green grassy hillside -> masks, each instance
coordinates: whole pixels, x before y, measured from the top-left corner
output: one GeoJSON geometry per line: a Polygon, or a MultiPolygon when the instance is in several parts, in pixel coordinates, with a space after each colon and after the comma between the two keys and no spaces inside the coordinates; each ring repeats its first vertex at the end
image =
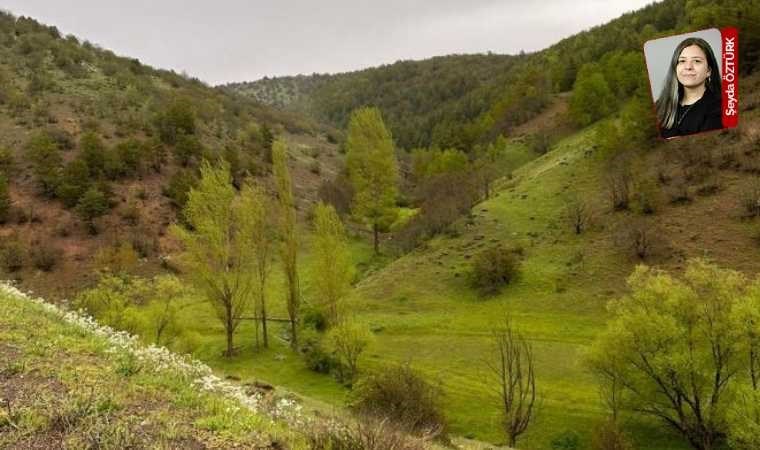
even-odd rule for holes
{"type": "Polygon", "coordinates": [[[112,449],[137,448],[309,448],[302,433],[295,431],[295,424],[303,419],[300,407],[279,396],[273,397],[250,386],[240,386],[216,378],[208,367],[157,348],[147,348],[133,342],[128,337],[29,297],[2,283],[0,287],[0,432],[0,447],[7,449],[50,448],[97,448],[112,449]]]}

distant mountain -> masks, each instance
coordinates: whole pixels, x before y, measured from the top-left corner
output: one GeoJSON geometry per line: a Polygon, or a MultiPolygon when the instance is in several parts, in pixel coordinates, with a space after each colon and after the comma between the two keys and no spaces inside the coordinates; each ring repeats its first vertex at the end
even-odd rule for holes
{"type": "Polygon", "coordinates": [[[607,23],[569,37],[542,51],[527,55],[448,55],[421,61],[404,61],[363,70],[339,74],[268,78],[252,82],[230,84],[222,87],[268,104],[308,114],[317,120],[326,121],[339,128],[345,127],[351,110],[366,105],[374,105],[381,109],[398,145],[404,148],[435,146],[470,150],[473,145],[489,141],[534,117],[549,104],[549,94],[572,90],[579,70],[585,65],[611,61],[616,53],[633,55],[640,60],[639,69],[643,72],[642,44],[650,38],[711,27],[736,26],[741,29],[741,66],[746,73],[758,65],[760,34],[760,3],[756,0],[738,2],[721,0],[665,0],[623,15],[607,23]]]}

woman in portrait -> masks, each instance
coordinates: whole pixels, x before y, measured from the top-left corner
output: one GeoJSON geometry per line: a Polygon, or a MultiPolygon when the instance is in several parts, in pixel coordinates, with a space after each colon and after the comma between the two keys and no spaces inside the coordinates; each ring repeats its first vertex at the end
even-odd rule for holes
{"type": "Polygon", "coordinates": [[[656,111],[662,137],[668,138],[722,128],[720,71],[714,54],[709,44],[701,38],[692,37],[684,40],[676,48],[671,59],[669,68],[662,91],[656,103],[656,111]]]}

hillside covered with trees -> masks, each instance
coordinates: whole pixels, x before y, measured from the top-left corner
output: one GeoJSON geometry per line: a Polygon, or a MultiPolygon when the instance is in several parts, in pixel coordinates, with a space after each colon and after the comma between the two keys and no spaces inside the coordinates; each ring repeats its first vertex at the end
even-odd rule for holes
{"type": "MultiPolygon", "coordinates": [[[[213,89],[186,77],[146,67],[27,19],[3,15],[2,70],[0,181],[0,274],[27,289],[47,290],[62,309],[82,311],[102,325],[134,335],[133,343],[192,355],[233,386],[277,397],[285,391],[320,415],[335,412],[346,425],[324,429],[265,427],[246,415],[237,421],[126,358],[106,367],[106,384],[166,384],[165,403],[191,407],[177,423],[177,441],[198,429],[204,432],[195,441],[210,448],[217,431],[246,446],[254,429],[269,444],[334,448],[410,449],[504,445],[519,449],[748,450],[758,448],[760,215],[760,95],[758,1],[665,0],[563,40],[546,50],[526,55],[458,55],[395,64],[347,74],[274,79],[213,89]],[[658,140],[640,45],[651,38],[726,24],[742,29],[740,127],[668,141],[658,140]],[[253,95],[292,110],[271,109],[246,96],[253,95]]],[[[1,335],[0,350],[12,362],[0,370],[0,386],[26,386],[22,380],[56,354],[30,350],[19,336],[36,323],[49,335],[76,336],[47,315],[34,320],[34,307],[8,287],[0,296],[1,317],[25,317],[1,335]]],[[[89,437],[79,424],[113,421],[135,437],[145,426],[125,420],[133,399],[98,395],[103,408],[86,406],[80,421],[65,428],[75,442],[89,437]]],[[[0,439],[17,440],[35,432],[56,433],[58,418],[40,413],[20,414],[8,401],[0,418],[0,439]]],[[[37,412],[41,405],[24,396],[24,408],[37,412]]],[[[98,356],[89,337],[80,345],[98,356]]],[[[71,384],[66,372],[50,376],[71,384]]]]}

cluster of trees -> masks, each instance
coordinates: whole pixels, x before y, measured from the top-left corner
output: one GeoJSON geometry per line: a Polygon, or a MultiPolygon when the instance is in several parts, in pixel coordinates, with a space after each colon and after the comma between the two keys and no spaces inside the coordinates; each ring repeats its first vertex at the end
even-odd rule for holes
{"type": "Polygon", "coordinates": [[[626,412],[655,418],[680,435],[696,450],[718,449],[727,440],[739,449],[759,448],[760,440],[754,431],[759,427],[757,401],[760,383],[760,281],[750,279],[736,271],[724,269],[700,259],[688,261],[684,275],[680,279],[660,270],[639,266],[628,280],[632,294],[610,303],[615,316],[593,347],[589,360],[602,383],[602,390],[612,421],[619,423],[621,415],[626,412]]]}

